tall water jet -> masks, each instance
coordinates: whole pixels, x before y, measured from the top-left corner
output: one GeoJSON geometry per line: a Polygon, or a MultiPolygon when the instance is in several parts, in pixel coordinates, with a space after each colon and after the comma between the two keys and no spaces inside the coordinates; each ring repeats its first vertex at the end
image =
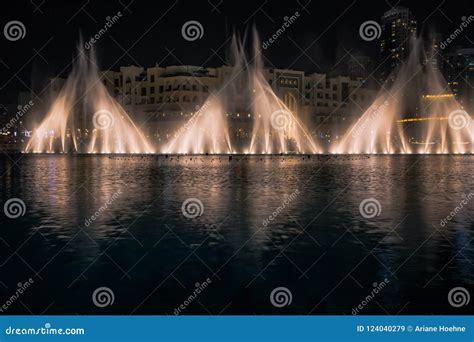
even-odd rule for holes
{"type": "Polygon", "coordinates": [[[164,149],[164,153],[176,153],[183,154],[188,153],[197,154],[212,153],[210,154],[232,153],[232,146],[230,140],[227,124],[222,105],[219,99],[212,94],[201,107],[197,110],[186,124],[176,131],[172,140],[164,149]]]}
{"type": "Polygon", "coordinates": [[[45,117],[39,125],[33,130],[33,134],[26,147],[24,152],[46,152],[50,153],[57,152],[65,153],[69,152],[88,153],[153,153],[153,148],[144,135],[117,101],[110,95],[100,79],[95,57],[94,51],[86,52],[80,42],[77,59],[74,63],[72,72],[68,77],[58,96],[54,99],[45,117]]]}
{"type": "Polygon", "coordinates": [[[253,88],[253,100],[254,124],[250,148],[251,153],[286,153],[290,152],[307,153],[317,153],[318,149],[312,138],[297,117],[274,92],[263,73],[264,68],[260,40],[255,29],[253,31],[253,48],[254,58],[252,67],[250,71],[251,75],[251,84],[253,88]]]}
{"type": "Polygon", "coordinates": [[[228,74],[220,88],[212,94],[200,109],[194,113],[187,123],[176,131],[172,140],[163,150],[167,153],[248,153],[254,154],[283,153],[315,153],[320,151],[298,118],[274,92],[264,75],[264,69],[259,38],[254,28],[251,59],[247,57],[244,46],[247,41],[245,37],[241,40],[234,34],[230,48],[230,65],[228,74]],[[240,112],[248,112],[244,118],[240,116],[240,112]]]}
{"type": "Polygon", "coordinates": [[[427,56],[421,40],[413,37],[411,41],[411,52],[408,58],[396,72],[396,77],[392,84],[387,84],[370,107],[349,130],[338,144],[332,148],[332,152],[338,153],[465,153],[474,149],[473,128],[469,123],[471,118],[457,101],[451,92],[447,83],[439,71],[433,67],[432,55],[427,56]]]}

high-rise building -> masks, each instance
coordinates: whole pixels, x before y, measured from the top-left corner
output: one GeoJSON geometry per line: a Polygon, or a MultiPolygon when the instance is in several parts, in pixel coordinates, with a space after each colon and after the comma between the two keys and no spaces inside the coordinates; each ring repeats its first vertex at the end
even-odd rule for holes
{"type": "Polygon", "coordinates": [[[384,13],[381,19],[382,26],[381,24],[382,31],[380,44],[381,70],[381,81],[384,82],[393,80],[393,76],[392,71],[397,68],[399,64],[407,58],[409,54],[410,38],[417,31],[417,23],[409,9],[404,7],[395,7],[384,13]]]}
{"type": "Polygon", "coordinates": [[[443,66],[444,74],[452,91],[458,100],[467,110],[472,111],[474,110],[474,48],[456,48],[446,55],[447,59],[443,66]]]}

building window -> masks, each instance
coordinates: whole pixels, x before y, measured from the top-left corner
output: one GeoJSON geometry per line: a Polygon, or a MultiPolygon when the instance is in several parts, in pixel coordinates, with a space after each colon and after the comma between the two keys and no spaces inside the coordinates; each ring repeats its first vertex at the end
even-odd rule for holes
{"type": "Polygon", "coordinates": [[[155,80],[155,76],[153,75],[151,75],[150,80],[152,82],[156,81],[155,80]]]}
{"type": "Polygon", "coordinates": [[[146,96],[146,88],[141,88],[141,96],[146,96]]]}
{"type": "Polygon", "coordinates": [[[155,94],[155,87],[153,86],[151,87],[150,88],[150,94],[155,94]]]}
{"type": "Polygon", "coordinates": [[[161,84],[159,87],[159,93],[162,93],[164,89],[164,88],[161,84]]]}

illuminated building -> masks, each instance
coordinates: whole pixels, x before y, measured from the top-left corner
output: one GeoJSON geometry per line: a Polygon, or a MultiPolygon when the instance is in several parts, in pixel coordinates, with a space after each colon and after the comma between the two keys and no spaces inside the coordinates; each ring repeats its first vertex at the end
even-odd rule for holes
{"type": "Polygon", "coordinates": [[[381,81],[393,81],[393,75],[391,76],[392,71],[403,61],[408,57],[409,51],[410,38],[412,34],[416,33],[417,28],[417,24],[410,10],[404,7],[395,7],[383,14],[381,21],[382,32],[380,42],[380,53],[381,63],[383,64],[381,72],[381,81]]]}
{"type": "Polygon", "coordinates": [[[474,111],[474,91],[473,87],[474,77],[474,48],[456,48],[446,55],[446,61],[444,64],[444,74],[452,91],[456,96],[457,100],[469,111],[474,111]]]}

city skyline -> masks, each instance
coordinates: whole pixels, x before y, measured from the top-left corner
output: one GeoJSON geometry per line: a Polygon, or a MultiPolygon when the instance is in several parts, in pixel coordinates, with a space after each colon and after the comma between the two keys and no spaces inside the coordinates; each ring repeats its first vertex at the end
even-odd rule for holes
{"type": "MultiPolygon", "coordinates": [[[[256,24],[263,42],[269,39],[284,22],[284,17],[289,17],[299,10],[301,14],[289,28],[287,33],[264,51],[265,61],[271,67],[301,70],[308,72],[336,73],[340,75],[347,73],[339,70],[345,55],[365,54],[376,62],[380,54],[378,41],[364,42],[358,35],[359,25],[368,19],[380,22],[384,13],[393,7],[386,3],[376,16],[359,13],[357,2],[348,2],[346,10],[354,15],[334,21],[331,31],[342,23],[346,28],[338,30],[345,35],[350,34],[350,39],[331,38],[322,31],[320,39],[315,32],[315,39],[304,42],[308,34],[308,21],[312,18],[323,19],[313,2],[287,4],[278,10],[283,14],[280,22],[272,18],[272,22],[264,15],[269,9],[265,2],[259,3],[253,16],[249,13],[251,19],[243,23],[233,23],[229,18],[226,30],[218,32],[223,37],[218,39],[212,29],[206,30],[208,17],[202,16],[203,26],[206,33],[199,41],[201,48],[190,55],[179,52],[188,45],[192,46],[197,42],[188,42],[175,36],[180,34],[181,25],[158,22],[136,45],[132,42],[122,43],[116,39],[132,35],[137,24],[127,21],[127,7],[119,5],[115,8],[102,8],[95,3],[93,12],[98,14],[92,19],[88,15],[87,4],[78,7],[76,12],[69,13],[72,18],[64,27],[64,33],[57,32],[53,35],[44,34],[42,38],[50,38],[57,47],[52,54],[48,43],[42,48],[39,54],[34,54],[18,74],[24,81],[20,82],[15,78],[9,82],[9,87],[1,94],[0,103],[16,103],[16,92],[27,86],[33,90],[50,77],[64,77],[81,31],[86,42],[95,35],[107,22],[106,17],[112,18],[122,10],[122,15],[106,35],[102,36],[95,45],[103,69],[115,69],[121,65],[192,65],[215,67],[226,63],[226,44],[232,35],[233,27],[242,34],[252,25],[256,24]],[[119,64],[109,61],[110,51],[114,53],[118,48],[120,57],[119,64]],[[81,18],[79,30],[73,23],[81,18]],[[195,57],[201,54],[205,55],[199,63],[195,57]],[[60,36],[67,33],[67,45],[60,36]],[[146,52],[142,51],[142,44],[148,45],[146,52]],[[134,48],[127,51],[127,45],[134,48]],[[299,30],[304,30],[304,34],[299,34],[299,30]],[[43,58],[51,62],[45,64],[43,58]],[[160,31],[152,34],[158,27],[160,31]],[[107,10],[106,15],[99,15],[107,10]],[[168,37],[175,37],[171,42],[168,37]],[[290,57],[297,53],[298,57],[290,57]],[[70,39],[75,36],[77,41],[70,39]],[[287,58],[286,62],[280,59],[287,58]]],[[[462,16],[469,14],[468,10],[472,4],[466,4],[459,18],[450,12],[457,8],[433,7],[430,15],[420,14],[421,8],[426,13],[425,3],[407,5],[414,13],[415,19],[421,22],[418,26],[420,31],[426,32],[443,18],[448,24],[438,25],[437,30],[447,36],[458,27],[462,16]]],[[[46,4],[43,9],[36,9],[29,20],[41,20],[64,11],[61,6],[55,6],[54,11],[46,4]]],[[[51,23],[46,21],[36,30],[27,34],[24,41],[42,42],[40,34],[51,23]]],[[[22,61],[16,58],[11,59],[7,56],[2,60],[8,67],[3,70],[2,76],[8,77],[8,69],[15,69],[15,65],[22,61]]],[[[469,33],[473,29],[468,27],[462,37],[455,41],[450,47],[469,45],[469,33]]],[[[162,8],[187,12],[191,8],[182,8],[182,4],[170,2],[168,8],[165,2],[162,8]]],[[[194,11],[194,17],[190,14],[190,19],[199,20],[199,11],[194,11]]],[[[16,49],[22,50],[22,42],[17,42],[16,49]]],[[[209,9],[203,7],[201,10],[214,10],[209,2],[209,9]]],[[[143,8],[136,6],[135,11],[143,12],[143,8]]],[[[404,6],[403,1],[392,6],[404,6]]],[[[69,12],[74,6],[67,6],[69,12]]],[[[42,45],[35,47],[37,52],[42,45]]],[[[315,28],[320,24],[318,19],[315,28]]],[[[375,68],[380,64],[373,63],[375,68]]],[[[211,13],[217,13],[218,8],[211,13]]]]}

